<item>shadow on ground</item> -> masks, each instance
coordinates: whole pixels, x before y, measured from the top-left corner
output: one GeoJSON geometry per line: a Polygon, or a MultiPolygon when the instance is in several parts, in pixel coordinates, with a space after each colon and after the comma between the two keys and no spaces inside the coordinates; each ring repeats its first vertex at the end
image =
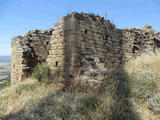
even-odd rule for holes
{"type": "MultiPolygon", "coordinates": [[[[70,120],[74,119],[77,120],[84,119],[89,120],[87,119],[96,120],[98,119],[103,120],[103,119],[110,120],[140,120],[140,116],[139,115],[134,108],[133,104],[130,98],[130,87],[129,78],[127,74],[123,68],[119,69],[115,69],[111,70],[108,74],[108,78],[105,79],[102,84],[98,89],[96,93],[94,92],[96,91],[91,91],[87,93],[82,93],[82,91],[77,92],[77,91],[72,90],[72,93],[59,91],[55,94],[52,94],[43,99],[38,102],[40,103],[34,106],[28,106],[26,105],[23,109],[16,113],[5,116],[1,119],[6,120],[38,120],[36,119],[43,120],[55,120],[59,119],[64,120],[70,120]]],[[[89,87],[88,90],[86,91],[89,91],[89,87]]],[[[79,87],[78,85],[77,88],[79,87]]]]}

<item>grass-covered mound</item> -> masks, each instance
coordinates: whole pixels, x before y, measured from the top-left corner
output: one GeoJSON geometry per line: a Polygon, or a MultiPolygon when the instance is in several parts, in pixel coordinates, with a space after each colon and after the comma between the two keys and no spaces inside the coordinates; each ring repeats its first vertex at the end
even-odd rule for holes
{"type": "MultiPolygon", "coordinates": [[[[6,88],[0,91],[0,113],[1,119],[40,120],[156,120],[160,119],[159,115],[160,113],[160,99],[159,95],[160,89],[160,55],[156,56],[152,54],[148,55],[143,55],[135,60],[131,60],[122,67],[118,69],[113,69],[109,71],[107,77],[103,81],[101,86],[96,90],[91,90],[90,88],[86,88],[80,85],[73,84],[71,88],[64,91],[65,86],[63,84],[54,82],[48,82],[51,84],[47,84],[41,79],[37,80],[32,78],[29,78],[18,84],[6,88]]],[[[37,71],[41,70],[42,76],[44,73],[48,74],[43,76],[46,82],[49,80],[49,72],[48,68],[42,67],[36,69],[36,74],[38,73],[37,71]]],[[[40,73],[35,77],[39,78],[40,73]]]]}

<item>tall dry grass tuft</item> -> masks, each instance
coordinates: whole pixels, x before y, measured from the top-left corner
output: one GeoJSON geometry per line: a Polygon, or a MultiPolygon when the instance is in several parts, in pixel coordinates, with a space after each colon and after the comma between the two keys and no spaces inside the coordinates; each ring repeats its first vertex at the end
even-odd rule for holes
{"type": "Polygon", "coordinates": [[[152,53],[151,53],[149,54],[144,54],[139,57],[138,58],[134,60],[130,60],[127,64],[126,62],[125,68],[131,81],[131,86],[134,90],[132,91],[139,93],[139,98],[140,96],[142,97],[143,95],[143,99],[145,97],[146,99],[154,95],[152,94],[155,93],[159,91],[160,89],[160,53],[156,53],[158,54],[156,55],[152,53]]]}
{"type": "Polygon", "coordinates": [[[160,53],[156,53],[158,54],[156,55],[153,53],[147,53],[149,54],[144,54],[134,60],[131,60],[127,63],[126,63],[125,67],[128,71],[130,73],[136,72],[144,70],[150,70],[155,73],[156,73],[157,76],[157,74],[160,70],[159,65],[160,67],[160,61],[159,63],[160,59],[160,53]]]}

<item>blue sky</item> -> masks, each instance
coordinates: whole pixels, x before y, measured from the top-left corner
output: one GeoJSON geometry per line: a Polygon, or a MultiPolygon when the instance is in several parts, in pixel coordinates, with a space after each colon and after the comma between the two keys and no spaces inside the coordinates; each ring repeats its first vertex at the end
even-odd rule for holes
{"type": "Polygon", "coordinates": [[[154,27],[153,28],[159,31],[160,31],[160,0],[0,0],[0,55],[10,55],[11,53],[11,38],[16,35],[23,34],[28,31],[32,29],[45,29],[52,28],[54,23],[60,19],[62,15],[63,16],[72,12],[73,11],[99,14],[100,15],[106,17],[112,21],[118,28],[133,27],[142,27],[146,24],[150,24],[154,27]]]}

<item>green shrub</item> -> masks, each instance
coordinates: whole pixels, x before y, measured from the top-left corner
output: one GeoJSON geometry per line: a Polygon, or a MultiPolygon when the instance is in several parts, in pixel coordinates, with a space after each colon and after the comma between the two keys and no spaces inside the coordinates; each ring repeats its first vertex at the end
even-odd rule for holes
{"type": "Polygon", "coordinates": [[[38,80],[38,81],[42,83],[49,84],[52,82],[51,79],[51,71],[49,67],[44,65],[38,65],[40,66],[36,66],[34,69],[33,77],[38,80]]]}
{"type": "Polygon", "coordinates": [[[8,79],[4,84],[3,88],[4,87],[5,88],[10,86],[11,84],[11,79],[8,79]]]}

